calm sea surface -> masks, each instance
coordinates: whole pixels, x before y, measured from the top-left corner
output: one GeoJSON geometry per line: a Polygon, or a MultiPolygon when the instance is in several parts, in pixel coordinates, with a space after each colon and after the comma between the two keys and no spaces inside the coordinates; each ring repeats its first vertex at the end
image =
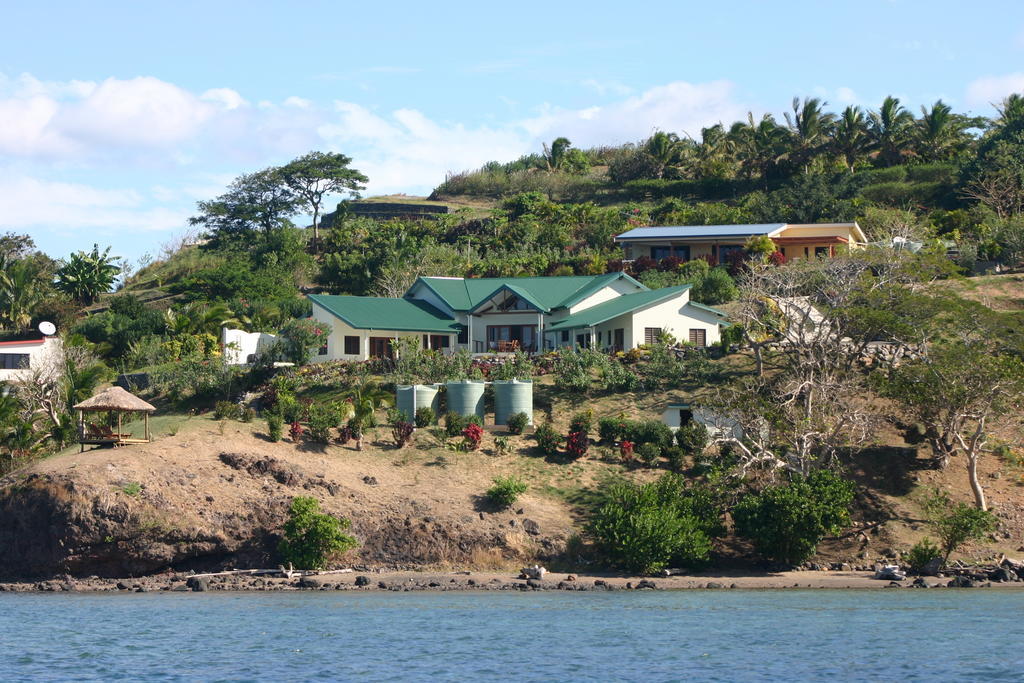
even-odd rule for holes
{"type": "Polygon", "coordinates": [[[0,679],[9,680],[459,680],[567,681],[572,680],[908,680],[1024,680],[1024,591],[969,590],[785,591],[709,591],[602,593],[396,593],[0,594],[0,679]]]}

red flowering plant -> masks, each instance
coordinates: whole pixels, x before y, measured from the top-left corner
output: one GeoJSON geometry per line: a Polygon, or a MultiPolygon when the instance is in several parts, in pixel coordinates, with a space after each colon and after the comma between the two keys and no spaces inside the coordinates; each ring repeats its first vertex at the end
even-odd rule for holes
{"type": "Polygon", "coordinates": [[[624,440],[620,442],[619,447],[620,455],[623,460],[627,462],[631,462],[635,459],[634,450],[635,445],[632,441],[624,440]]]}
{"type": "Polygon", "coordinates": [[[296,421],[291,423],[289,430],[289,435],[293,442],[298,442],[305,430],[300,423],[296,421]]]}
{"type": "Polygon", "coordinates": [[[469,423],[464,429],[462,433],[466,444],[467,450],[479,450],[483,435],[483,429],[480,425],[473,423],[469,423]]]}
{"type": "Polygon", "coordinates": [[[283,351],[286,359],[298,365],[304,365],[310,361],[315,352],[322,348],[326,344],[329,333],[324,324],[314,319],[296,319],[288,322],[280,332],[284,340],[283,351]]]}

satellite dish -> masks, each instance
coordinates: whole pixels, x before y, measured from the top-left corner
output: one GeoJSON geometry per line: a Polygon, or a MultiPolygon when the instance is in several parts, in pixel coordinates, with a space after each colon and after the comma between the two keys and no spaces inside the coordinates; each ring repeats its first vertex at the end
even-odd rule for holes
{"type": "Polygon", "coordinates": [[[52,322],[44,321],[38,324],[38,329],[43,335],[49,336],[55,334],[56,330],[55,326],[52,322]]]}

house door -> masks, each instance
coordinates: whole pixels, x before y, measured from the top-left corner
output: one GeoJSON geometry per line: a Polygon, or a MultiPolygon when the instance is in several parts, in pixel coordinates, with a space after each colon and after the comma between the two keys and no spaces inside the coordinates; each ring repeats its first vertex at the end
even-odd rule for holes
{"type": "Polygon", "coordinates": [[[613,335],[614,339],[613,341],[614,351],[624,351],[624,328],[619,328],[614,330],[613,335]]]}
{"type": "Polygon", "coordinates": [[[369,337],[369,354],[371,358],[392,358],[392,339],[384,337],[369,337]]]}
{"type": "Polygon", "coordinates": [[[435,350],[440,350],[450,348],[450,339],[448,335],[423,335],[424,344],[424,348],[435,350]]]}
{"type": "Polygon", "coordinates": [[[698,348],[702,348],[706,347],[706,329],[689,329],[689,342],[698,348]]]}

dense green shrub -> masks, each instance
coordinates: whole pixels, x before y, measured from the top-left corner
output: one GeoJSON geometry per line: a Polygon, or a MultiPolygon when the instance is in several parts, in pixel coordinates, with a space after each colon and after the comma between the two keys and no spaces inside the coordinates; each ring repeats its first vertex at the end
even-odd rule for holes
{"type": "Polygon", "coordinates": [[[521,494],[526,492],[528,485],[519,478],[515,476],[508,476],[506,477],[498,477],[493,480],[493,486],[488,489],[485,494],[486,498],[496,507],[501,509],[505,509],[513,505],[518,499],[521,494]]]}
{"type": "Polygon", "coordinates": [[[942,511],[935,514],[932,521],[941,543],[944,564],[954,551],[968,541],[977,540],[994,531],[997,525],[997,518],[991,512],[974,507],[960,501],[954,505],[948,504],[942,511]]]}
{"type": "Polygon", "coordinates": [[[570,421],[569,428],[569,432],[582,432],[589,433],[592,425],[593,415],[591,411],[586,411],[574,414],[570,421]]]}
{"type": "Polygon", "coordinates": [[[550,456],[557,454],[562,438],[550,423],[543,423],[536,428],[534,434],[539,450],[544,454],[550,456]]]}
{"type": "Polygon", "coordinates": [[[506,425],[509,433],[516,435],[522,434],[529,423],[529,416],[524,412],[518,412],[508,416],[506,425]]]}
{"type": "Polygon", "coordinates": [[[922,572],[927,565],[937,559],[943,558],[942,550],[928,538],[924,538],[912,547],[908,553],[906,560],[912,571],[918,573],[922,572]]]}
{"type": "Polygon", "coordinates": [[[644,442],[638,444],[635,449],[636,456],[643,462],[648,465],[652,465],[660,459],[663,453],[662,448],[658,443],[650,442],[644,442]]]}
{"type": "Polygon", "coordinates": [[[599,549],[611,562],[631,572],[650,573],[671,566],[698,567],[708,561],[712,538],[723,534],[722,509],[712,493],[704,487],[687,487],[682,477],[674,474],[667,474],[656,481],[641,485],[625,482],[614,483],[604,492],[605,500],[589,527],[599,549]]]}
{"type": "Polygon", "coordinates": [[[230,401],[217,401],[214,407],[214,412],[213,416],[215,420],[234,419],[239,416],[239,405],[230,401]]]}
{"type": "Polygon", "coordinates": [[[639,377],[629,368],[619,361],[613,359],[605,366],[600,369],[601,381],[601,388],[606,391],[617,393],[635,391],[640,388],[641,383],[639,377]]]}
{"type": "Polygon", "coordinates": [[[663,450],[673,445],[674,435],[672,429],[659,420],[648,420],[644,421],[625,421],[621,436],[639,445],[646,443],[656,444],[663,450]]]}
{"type": "Polygon", "coordinates": [[[344,533],[350,526],[349,520],[320,512],[320,504],[314,497],[294,497],[289,510],[289,518],[284,527],[284,536],[278,548],[284,562],[301,569],[324,569],[332,557],[357,546],[358,542],[351,536],[344,533]]]}
{"type": "Polygon", "coordinates": [[[290,423],[298,421],[302,412],[302,407],[297,398],[290,393],[284,392],[279,392],[275,409],[281,415],[285,422],[290,423]]]}
{"type": "Polygon", "coordinates": [[[322,405],[313,405],[309,411],[310,415],[308,424],[307,437],[310,441],[317,443],[325,444],[330,441],[330,430],[340,424],[340,413],[334,406],[322,405]]]}
{"type": "Polygon", "coordinates": [[[322,344],[326,342],[329,331],[325,324],[313,319],[296,319],[288,322],[281,331],[284,342],[282,349],[286,359],[298,365],[304,365],[309,362],[312,357],[322,344]]]}
{"type": "Polygon", "coordinates": [[[436,416],[434,410],[429,406],[422,406],[416,410],[415,417],[415,426],[418,428],[423,428],[428,427],[434,424],[436,420],[436,416]]]}
{"type": "Polygon", "coordinates": [[[600,441],[607,444],[611,444],[620,439],[623,435],[626,421],[622,415],[615,417],[603,417],[598,420],[598,432],[600,441]]]}
{"type": "Polygon", "coordinates": [[[256,415],[256,411],[250,406],[246,406],[241,409],[239,417],[240,421],[247,423],[251,423],[256,415]]]}
{"type": "Polygon", "coordinates": [[[692,419],[690,422],[679,427],[675,433],[675,438],[676,442],[686,455],[697,457],[705,451],[709,442],[709,435],[706,427],[702,424],[692,419]]]}
{"type": "Polygon", "coordinates": [[[665,450],[663,454],[667,459],[673,471],[680,473],[686,469],[687,461],[687,454],[684,449],[678,446],[674,446],[665,450]]]}
{"type": "Polygon", "coordinates": [[[449,412],[445,416],[445,432],[447,436],[452,437],[460,435],[467,424],[467,420],[461,415],[457,413],[449,412]]]}
{"type": "Polygon", "coordinates": [[[283,434],[283,427],[284,421],[281,415],[276,413],[269,413],[266,418],[268,431],[268,435],[271,441],[276,442],[281,441],[283,434]]]}
{"type": "Polygon", "coordinates": [[[849,508],[854,496],[854,484],[827,470],[819,470],[811,473],[806,479],[796,474],[790,483],[768,487],[758,494],[745,497],[734,507],[732,514],[737,534],[750,540],[761,555],[770,560],[796,565],[812,556],[824,535],[837,533],[849,523],[849,508]]]}

